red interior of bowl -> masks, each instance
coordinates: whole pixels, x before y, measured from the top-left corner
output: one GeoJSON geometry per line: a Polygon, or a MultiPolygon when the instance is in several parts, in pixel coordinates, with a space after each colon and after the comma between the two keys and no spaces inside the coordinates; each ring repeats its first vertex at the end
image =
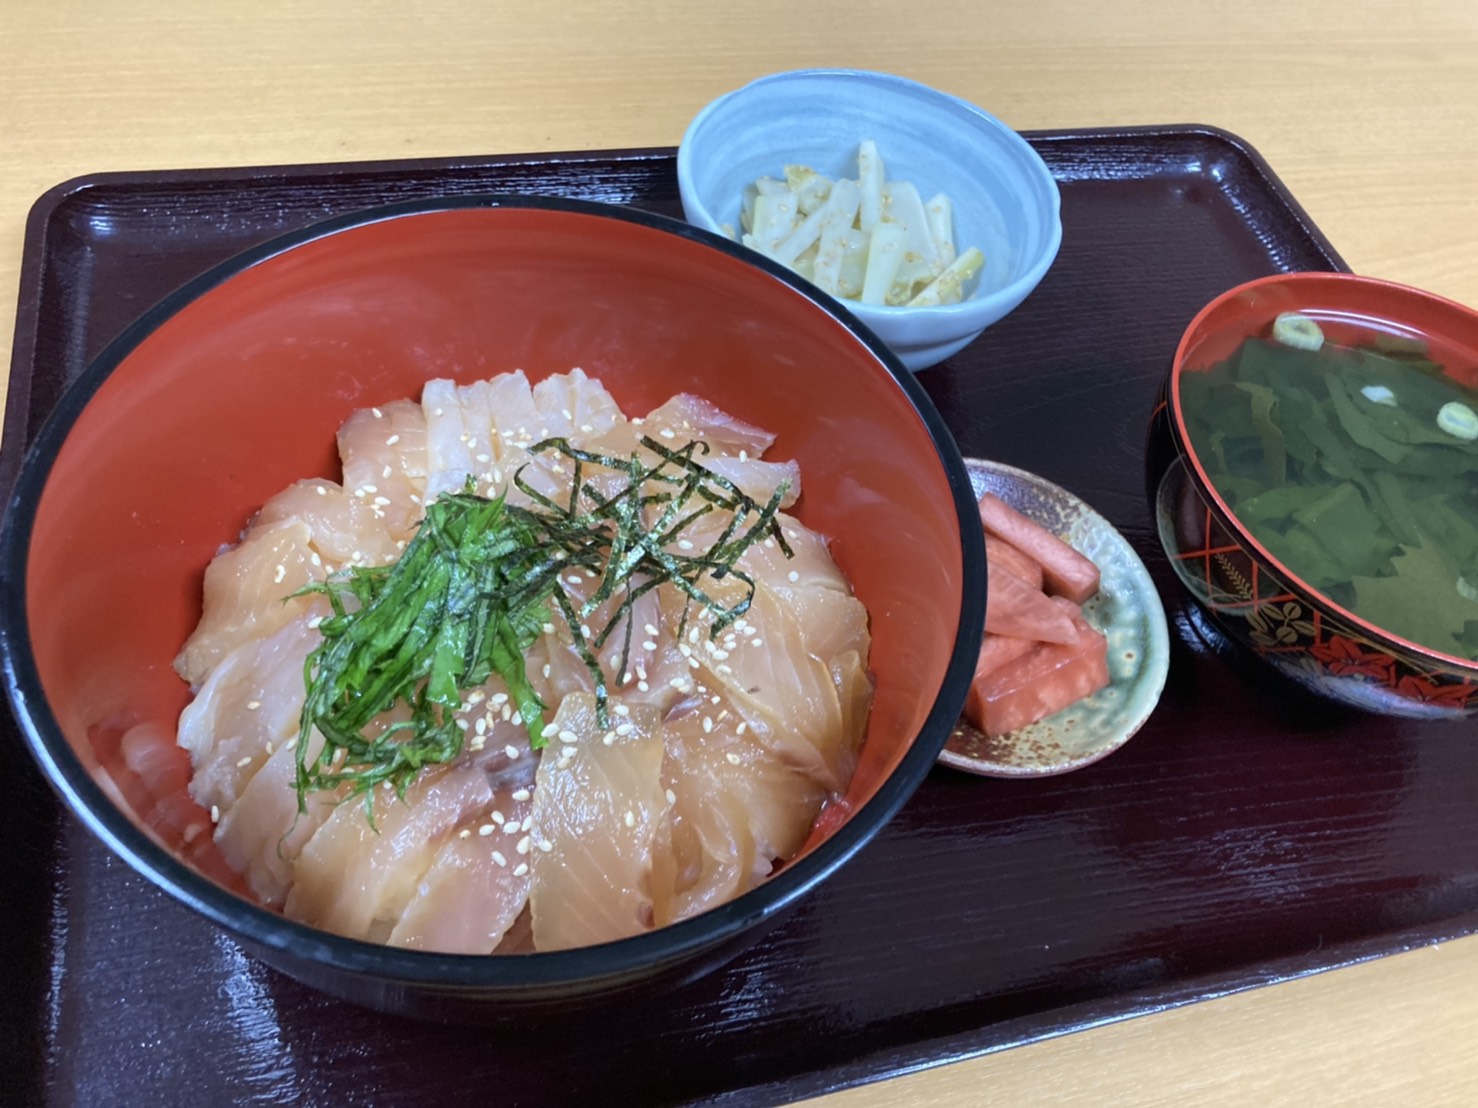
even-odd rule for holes
{"type": "Polygon", "coordinates": [[[1376,638],[1463,669],[1475,668],[1472,661],[1441,653],[1383,631],[1325,597],[1267,551],[1238,521],[1210,480],[1188,438],[1181,402],[1180,381],[1183,373],[1203,371],[1231,356],[1247,337],[1266,332],[1279,313],[1296,310],[1316,320],[1330,342],[1357,343],[1375,332],[1425,341],[1431,356],[1451,376],[1469,388],[1478,388],[1478,312],[1435,295],[1382,280],[1337,273],[1287,273],[1257,280],[1228,291],[1205,307],[1188,326],[1174,357],[1170,392],[1175,434],[1203,496],[1209,496],[1234,526],[1240,540],[1288,582],[1318,597],[1323,605],[1376,638]]]}
{"type": "Polygon", "coordinates": [[[843,811],[865,804],[914,741],[938,692],[954,645],[962,600],[961,540],[947,480],[925,426],[877,357],[829,314],[784,283],[719,250],[641,224],[566,211],[514,208],[466,208],[402,216],[317,238],[237,274],[185,306],[126,356],[88,403],[60,451],[39,505],[30,547],[27,600],[33,650],[48,700],[77,756],[96,767],[98,737],[147,720],[172,728],[189,695],[170,663],[198,618],[203,567],[271,494],[305,475],[337,476],[334,431],[351,410],[418,394],[433,376],[469,381],[521,368],[534,380],[578,366],[602,380],[630,416],[643,413],[678,391],[691,391],[778,435],[771,457],[798,459],[804,477],[800,517],[833,538],[833,552],[871,614],[877,690],[864,755],[843,811]]]}

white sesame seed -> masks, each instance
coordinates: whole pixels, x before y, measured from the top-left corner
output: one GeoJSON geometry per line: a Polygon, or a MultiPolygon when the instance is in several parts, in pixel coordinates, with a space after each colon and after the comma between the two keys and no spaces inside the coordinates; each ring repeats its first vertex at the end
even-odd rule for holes
{"type": "Polygon", "coordinates": [[[613,746],[617,737],[614,731],[606,733],[603,737],[602,741],[605,746],[613,746]]]}
{"type": "Polygon", "coordinates": [[[684,539],[680,539],[677,544],[679,548],[685,551],[691,550],[694,548],[694,544],[690,540],[684,539]]]}
{"type": "Polygon", "coordinates": [[[473,738],[470,744],[470,748],[474,753],[482,751],[485,747],[486,743],[486,736],[480,734],[473,738]]]}
{"type": "Polygon", "coordinates": [[[759,638],[755,638],[751,640],[749,645],[756,647],[759,647],[763,645],[763,640],[759,638]]]}
{"type": "Polygon", "coordinates": [[[569,729],[562,729],[557,731],[557,735],[561,742],[566,744],[576,742],[579,736],[573,731],[569,729]]]}
{"type": "Polygon", "coordinates": [[[458,832],[458,839],[468,839],[471,835],[471,829],[465,828],[458,832]]]}
{"type": "Polygon", "coordinates": [[[240,759],[236,762],[236,768],[243,768],[250,765],[252,761],[252,757],[248,756],[240,759]]]}
{"type": "Polygon", "coordinates": [[[494,707],[499,707],[508,702],[509,698],[507,693],[500,692],[493,695],[489,701],[490,705],[494,707]]]}
{"type": "Polygon", "coordinates": [[[210,816],[212,823],[219,823],[220,817],[220,811],[218,805],[212,805],[210,811],[210,816]]]}
{"type": "Polygon", "coordinates": [[[579,585],[582,579],[579,575],[571,574],[566,579],[567,583],[573,585],[579,585]]]}
{"type": "Polygon", "coordinates": [[[736,734],[743,735],[747,730],[747,722],[740,721],[736,728],[736,734]]]}
{"type": "Polygon", "coordinates": [[[317,493],[317,494],[321,496],[327,496],[327,487],[320,485],[315,488],[317,493]]]}
{"type": "Polygon", "coordinates": [[[677,799],[674,791],[670,788],[665,791],[665,797],[669,805],[675,804],[677,799]]]}
{"type": "Polygon", "coordinates": [[[642,680],[637,683],[638,690],[642,692],[649,692],[649,686],[648,681],[642,680]]]}
{"type": "Polygon", "coordinates": [[[702,728],[705,733],[711,733],[713,728],[713,721],[711,717],[705,715],[702,719],[702,728]]]}
{"type": "Polygon", "coordinates": [[[546,680],[550,678],[552,673],[552,663],[545,663],[542,668],[542,675],[546,680]]]}
{"type": "Polygon", "coordinates": [[[541,839],[537,844],[538,849],[544,853],[549,853],[553,850],[553,845],[551,841],[547,839],[541,839]]]}
{"type": "Polygon", "coordinates": [[[274,573],[274,583],[280,583],[285,579],[286,573],[286,567],[281,564],[276,566],[274,573]]]}
{"type": "Polygon", "coordinates": [[[580,432],[588,434],[593,432],[593,426],[588,423],[580,424],[580,432]]]}
{"type": "Polygon", "coordinates": [[[689,631],[688,638],[688,642],[695,644],[699,641],[700,633],[697,628],[694,628],[689,631]]]}
{"type": "Polygon", "coordinates": [[[521,802],[528,801],[531,797],[531,791],[526,788],[520,788],[512,793],[512,799],[521,802]]]}
{"type": "Polygon", "coordinates": [[[571,411],[567,408],[561,409],[561,414],[566,421],[572,421],[573,417],[571,411]]]}
{"type": "Polygon", "coordinates": [[[500,825],[506,822],[506,819],[501,811],[493,810],[489,816],[490,821],[500,825]]]}
{"type": "Polygon", "coordinates": [[[655,651],[657,644],[652,640],[644,640],[641,645],[643,650],[649,652],[655,651]]]}
{"type": "Polygon", "coordinates": [[[673,439],[676,437],[674,431],[665,428],[660,431],[660,436],[667,439],[673,439]]]}
{"type": "Polygon", "coordinates": [[[513,725],[518,726],[522,725],[523,720],[520,712],[514,711],[510,717],[510,721],[513,725]]]}
{"type": "Polygon", "coordinates": [[[486,734],[488,727],[488,722],[486,718],[478,718],[474,724],[475,735],[482,736],[486,734]]]}
{"type": "Polygon", "coordinates": [[[636,821],[635,814],[629,810],[624,814],[624,822],[626,827],[631,828],[635,827],[636,821]]]}
{"type": "Polygon", "coordinates": [[[799,580],[799,573],[793,569],[788,575],[788,580],[793,583],[798,582],[799,580]]]}
{"type": "Polygon", "coordinates": [[[559,733],[559,729],[557,724],[551,722],[544,727],[540,733],[542,738],[549,738],[559,733]]]}
{"type": "Polygon", "coordinates": [[[520,757],[520,752],[517,747],[516,747],[511,744],[505,746],[505,753],[510,760],[516,760],[520,757]]]}
{"type": "Polygon", "coordinates": [[[500,851],[494,850],[491,855],[495,863],[500,867],[506,867],[507,863],[507,859],[500,851]]]}
{"type": "Polygon", "coordinates": [[[618,716],[628,717],[630,714],[630,708],[626,705],[623,704],[615,706],[614,711],[618,716]]]}
{"type": "Polygon", "coordinates": [[[524,835],[518,842],[515,848],[518,854],[523,855],[528,854],[532,846],[532,841],[529,835],[524,835]]]}
{"type": "Polygon", "coordinates": [[[544,633],[548,634],[553,633],[555,629],[553,623],[544,623],[541,628],[544,633]]]}
{"type": "Polygon", "coordinates": [[[731,752],[725,755],[726,759],[730,764],[738,765],[742,762],[740,756],[731,752]]]}
{"type": "Polygon", "coordinates": [[[748,461],[748,455],[746,450],[741,449],[739,456],[739,461],[744,462],[748,461]]]}
{"type": "Polygon", "coordinates": [[[515,819],[503,823],[501,829],[504,834],[511,835],[519,833],[522,829],[521,822],[515,819]]]}
{"type": "Polygon", "coordinates": [[[621,723],[614,730],[617,735],[623,737],[629,736],[630,734],[634,733],[635,729],[634,725],[630,723],[621,723]]]}
{"type": "Polygon", "coordinates": [[[650,636],[655,636],[659,634],[659,630],[654,624],[649,623],[644,626],[645,632],[650,636]]]}
{"type": "Polygon", "coordinates": [[[529,866],[525,863],[520,863],[513,871],[514,876],[525,876],[529,871],[529,866]]]}
{"type": "Polygon", "coordinates": [[[556,762],[556,769],[566,769],[571,764],[572,760],[568,755],[562,755],[556,762]]]}
{"type": "Polygon", "coordinates": [[[463,732],[466,732],[470,727],[468,720],[462,718],[458,718],[454,721],[457,728],[463,732]]]}
{"type": "Polygon", "coordinates": [[[494,833],[495,829],[494,825],[490,823],[485,823],[478,828],[478,834],[482,837],[489,837],[494,833]]]}
{"type": "Polygon", "coordinates": [[[261,700],[252,700],[247,702],[246,707],[248,711],[255,711],[261,708],[261,700]]]}

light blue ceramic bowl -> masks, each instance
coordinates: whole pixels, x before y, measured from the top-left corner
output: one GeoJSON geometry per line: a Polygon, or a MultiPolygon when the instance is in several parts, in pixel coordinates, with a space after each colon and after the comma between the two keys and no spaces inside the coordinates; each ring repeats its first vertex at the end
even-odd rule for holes
{"type": "Polygon", "coordinates": [[[801,163],[829,176],[856,176],[856,147],[867,137],[876,141],[889,178],[913,181],[925,198],[942,191],[953,201],[957,247],[977,246],[985,254],[986,264],[961,303],[931,308],[901,308],[842,302],[915,372],[945,360],[1019,305],[1045,275],[1061,242],[1060,197],[1049,169],[1029,144],[999,120],[963,100],[896,76],[847,69],[816,69],[781,73],[761,78],[711,102],[691,121],[678,150],[676,171],[687,221],[723,234],[725,224],[737,228],[743,188],[761,176],[780,177],[787,163],[801,163]]]}

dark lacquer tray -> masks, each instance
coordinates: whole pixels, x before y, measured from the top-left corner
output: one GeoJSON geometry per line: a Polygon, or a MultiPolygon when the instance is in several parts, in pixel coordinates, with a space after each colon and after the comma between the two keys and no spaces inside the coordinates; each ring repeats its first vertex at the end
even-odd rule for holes
{"type": "MultiPolygon", "coordinates": [[[[1140,465],[1147,415],[1180,333],[1198,307],[1228,286],[1275,270],[1340,268],[1340,259],[1253,150],[1211,128],[1033,134],[1063,188],[1063,252],[1037,293],[979,341],[921,378],[967,453],[1026,467],[1079,493],[1120,527],[1150,564],[1170,608],[1174,647],[1170,682],[1157,713],[1138,738],[1103,762],[1053,780],[987,780],[938,768],[879,839],[730,966],[678,991],[638,995],[550,1025],[449,1029],[388,1019],[314,994],[245,957],[233,943],[135,876],[59,810],[8,727],[3,742],[7,785],[0,811],[0,936],[8,965],[0,1002],[5,1097],[62,1104],[419,1104],[774,1103],[1468,932],[1478,924],[1478,728],[1468,724],[1401,723],[1328,709],[1266,683],[1199,635],[1152,536],[1140,465]]],[[[671,150],[243,170],[105,175],[63,184],[38,201],[28,228],[2,463],[8,483],[23,445],[84,362],[144,307],[215,261],[275,234],[342,211],[413,196],[491,191],[558,193],[678,212],[671,150]]]]}

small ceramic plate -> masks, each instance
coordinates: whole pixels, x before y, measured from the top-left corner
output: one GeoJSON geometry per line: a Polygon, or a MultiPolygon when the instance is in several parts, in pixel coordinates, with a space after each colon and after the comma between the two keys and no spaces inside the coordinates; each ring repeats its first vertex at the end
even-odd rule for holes
{"type": "Polygon", "coordinates": [[[1159,699],[1169,668],[1169,637],[1164,611],[1152,578],[1127,540],[1106,520],[1076,496],[1039,476],[998,462],[965,459],[977,498],[988,491],[1063,539],[1094,562],[1101,571],[1101,591],[1083,606],[1085,618],[1108,637],[1109,686],[1054,715],[1007,735],[990,738],[961,718],[940,756],[940,763],[975,774],[1004,777],[1041,776],[1063,773],[1094,762],[1123,745],[1147,720],[1159,699]]]}

